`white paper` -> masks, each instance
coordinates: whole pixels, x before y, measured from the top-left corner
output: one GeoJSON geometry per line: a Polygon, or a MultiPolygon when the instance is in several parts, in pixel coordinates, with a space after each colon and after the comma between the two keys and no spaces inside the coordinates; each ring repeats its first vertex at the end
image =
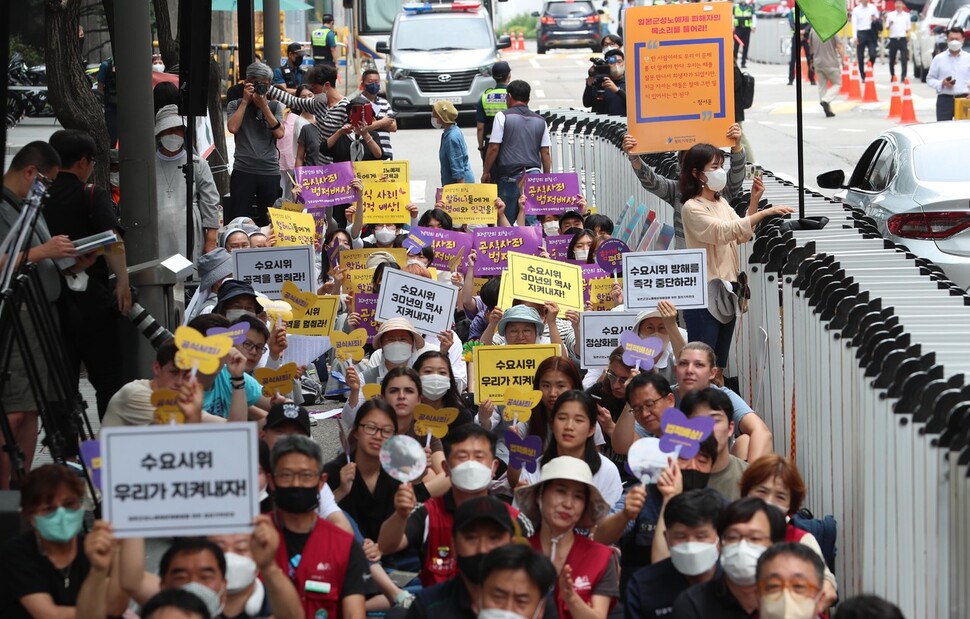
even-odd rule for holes
{"type": "Polygon", "coordinates": [[[287,334],[287,347],[283,354],[284,362],[294,362],[299,366],[303,366],[307,365],[319,357],[331,348],[330,338],[325,336],[315,336],[287,334]]]}
{"type": "Polygon", "coordinates": [[[671,301],[679,310],[708,308],[708,281],[706,248],[692,249],[649,252],[631,252],[623,254],[623,279],[624,307],[629,309],[654,310],[661,299],[671,301]]]}
{"type": "Polygon", "coordinates": [[[331,410],[323,411],[318,411],[310,412],[310,418],[317,420],[322,420],[329,419],[337,417],[341,414],[341,408],[336,408],[331,410]]]}
{"type": "Polygon", "coordinates": [[[623,332],[632,330],[638,312],[614,311],[590,311],[580,313],[580,355],[581,367],[584,369],[608,367],[609,363],[609,357],[613,350],[620,345],[619,339],[623,332]]]}
{"type": "Polygon", "coordinates": [[[287,281],[291,281],[302,292],[316,292],[315,267],[313,249],[309,246],[290,246],[288,247],[276,247],[240,249],[232,251],[234,279],[250,282],[256,292],[262,293],[271,299],[278,300],[282,298],[282,286],[287,281]]]}
{"type": "Polygon", "coordinates": [[[395,269],[384,269],[375,315],[377,320],[384,321],[397,317],[406,318],[417,331],[425,335],[436,335],[451,327],[459,289],[450,283],[443,284],[430,279],[395,269]]]}

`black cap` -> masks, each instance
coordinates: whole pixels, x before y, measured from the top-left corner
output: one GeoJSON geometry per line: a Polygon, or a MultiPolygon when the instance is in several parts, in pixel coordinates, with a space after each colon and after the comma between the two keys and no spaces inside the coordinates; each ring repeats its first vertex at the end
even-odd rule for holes
{"type": "Polygon", "coordinates": [[[480,520],[487,520],[493,522],[503,529],[514,535],[515,528],[507,505],[497,498],[485,495],[466,500],[455,511],[453,521],[453,535],[471,524],[480,520]]]}
{"type": "MultiPolygon", "coordinates": [[[[559,220],[561,228],[563,223],[566,219],[574,218],[579,219],[580,223],[578,227],[582,228],[583,224],[583,217],[578,211],[574,210],[568,210],[560,215],[559,220]]],[[[560,231],[563,235],[566,233],[564,229],[560,231]]]]}
{"type": "Polygon", "coordinates": [[[297,424],[301,429],[303,434],[307,436],[311,436],[311,426],[308,411],[303,407],[291,402],[287,402],[275,404],[271,407],[266,418],[264,429],[268,430],[288,421],[297,424]]]}
{"type": "Polygon", "coordinates": [[[334,16],[331,14],[324,14],[321,21],[325,24],[328,23],[334,22],[334,16]]]}
{"type": "Polygon", "coordinates": [[[257,296],[252,286],[247,282],[239,280],[230,279],[223,282],[219,289],[217,299],[217,306],[220,307],[226,302],[234,298],[241,296],[251,296],[255,299],[257,296]]]}
{"type": "Polygon", "coordinates": [[[498,61],[493,65],[492,70],[492,77],[498,80],[503,80],[509,76],[511,71],[510,66],[507,61],[498,61]]]}
{"type": "Polygon", "coordinates": [[[304,47],[301,43],[297,42],[293,42],[288,45],[287,49],[287,53],[305,53],[304,47]]]}

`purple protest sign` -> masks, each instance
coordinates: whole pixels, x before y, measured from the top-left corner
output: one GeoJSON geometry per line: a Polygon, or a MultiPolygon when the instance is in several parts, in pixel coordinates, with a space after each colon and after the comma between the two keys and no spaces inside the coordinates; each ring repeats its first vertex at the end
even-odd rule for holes
{"type": "Polygon", "coordinates": [[[301,188],[303,200],[307,207],[331,207],[335,205],[353,203],[356,199],[356,193],[351,184],[354,178],[353,164],[349,162],[340,162],[322,166],[304,166],[296,168],[297,182],[301,188]]]}
{"type": "Polygon", "coordinates": [[[474,271],[477,277],[499,275],[508,267],[507,252],[512,251],[529,255],[537,255],[541,244],[542,235],[541,226],[521,227],[497,227],[477,228],[474,232],[474,247],[477,253],[474,271]]]}
{"type": "Polygon", "coordinates": [[[424,227],[415,227],[411,229],[412,234],[418,233],[428,240],[435,254],[434,259],[431,266],[440,270],[464,273],[466,270],[467,258],[473,247],[473,239],[471,234],[467,233],[436,228],[424,227]]]}
{"type": "Polygon", "coordinates": [[[436,204],[442,201],[443,189],[444,188],[440,187],[436,189],[435,194],[435,202],[436,204]]]}
{"type": "Polygon", "coordinates": [[[701,416],[689,419],[678,408],[669,408],[664,411],[661,421],[661,427],[663,434],[660,439],[660,448],[662,452],[673,453],[679,448],[679,458],[689,460],[695,457],[700,449],[700,445],[713,431],[715,424],[715,419],[711,417],[701,416]]]}
{"type": "Polygon", "coordinates": [[[622,254],[630,251],[629,245],[619,239],[611,238],[601,242],[596,251],[596,261],[599,266],[610,275],[617,273],[622,269],[622,254]]]}
{"type": "Polygon", "coordinates": [[[574,235],[554,235],[545,238],[545,245],[551,259],[566,260],[568,257],[568,247],[574,235]]]}
{"type": "Polygon", "coordinates": [[[80,453],[82,460],[90,472],[94,486],[100,490],[101,488],[101,471],[100,444],[98,440],[87,440],[80,443],[80,453]]]}
{"type": "Polygon", "coordinates": [[[538,459],[541,454],[542,446],[542,441],[540,437],[535,435],[531,435],[523,439],[519,435],[515,430],[510,428],[506,430],[505,435],[506,444],[509,450],[509,466],[520,470],[524,469],[531,473],[536,471],[538,464],[538,459]]]}
{"type": "Polygon", "coordinates": [[[315,247],[321,247],[328,227],[328,211],[326,208],[318,207],[307,207],[307,212],[313,217],[315,225],[315,247]]]}
{"type": "Polygon", "coordinates": [[[232,325],[228,328],[223,328],[215,327],[211,328],[206,331],[206,336],[221,335],[228,335],[233,341],[233,345],[241,345],[245,340],[250,328],[249,323],[243,321],[232,325]]]}
{"type": "Polygon", "coordinates": [[[357,293],[353,295],[353,311],[360,315],[360,321],[356,327],[363,328],[367,333],[369,344],[372,340],[373,336],[376,334],[379,324],[376,318],[376,313],[378,302],[378,295],[369,293],[357,293]]]}
{"type": "Polygon", "coordinates": [[[624,347],[623,363],[629,366],[634,367],[641,371],[648,371],[653,368],[656,356],[664,349],[664,342],[658,337],[641,338],[631,331],[627,331],[620,335],[620,345],[624,347]]]}
{"type": "Polygon", "coordinates": [[[409,254],[415,255],[419,253],[431,243],[431,239],[426,235],[420,227],[415,227],[410,229],[409,234],[402,244],[409,254]]]}
{"type": "Polygon", "coordinates": [[[525,213],[529,215],[558,215],[568,210],[575,209],[580,195],[578,175],[574,172],[568,173],[534,174],[526,174],[522,191],[526,197],[525,206],[525,213]]]}
{"type": "Polygon", "coordinates": [[[336,242],[330,247],[326,248],[326,255],[331,269],[340,264],[339,254],[342,247],[336,242]]]}
{"type": "Polygon", "coordinates": [[[591,281],[598,279],[611,277],[598,264],[581,264],[584,281],[584,304],[590,302],[590,297],[591,281]]]}

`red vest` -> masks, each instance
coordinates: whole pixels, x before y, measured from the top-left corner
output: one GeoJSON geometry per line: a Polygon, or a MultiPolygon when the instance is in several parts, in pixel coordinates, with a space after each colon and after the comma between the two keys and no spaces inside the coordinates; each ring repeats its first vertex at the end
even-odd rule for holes
{"type": "Polygon", "coordinates": [[[276,522],[281,538],[276,555],[276,564],[288,575],[295,585],[307,619],[340,619],[342,613],[341,602],[341,588],[346,577],[348,559],[354,539],[352,535],[323,519],[318,518],[303,550],[299,565],[294,569],[291,565],[280,524],[276,522]],[[326,613],[317,615],[318,609],[326,613]],[[306,590],[309,581],[311,590],[306,590]]]}
{"type": "MultiPolygon", "coordinates": [[[[576,534],[574,538],[574,542],[566,561],[572,571],[574,590],[587,605],[591,604],[593,591],[609,566],[609,562],[613,560],[613,552],[610,547],[593,541],[586,537],[576,534]]],[[[556,591],[556,603],[560,619],[571,619],[572,615],[561,596],[557,578],[556,591]]],[[[537,533],[529,539],[530,544],[539,552],[543,552],[540,534],[537,533]]],[[[616,603],[616,599],[611,599],[610,611],[616,603]]]]}
{"type": "Polygon", "coordinates": [[[785,542],[789,542],[800,543],[802,538],[808,533],[796,527],[790,523],[787,523],[786,529],[785,542]]]}
{"type": "MultiPolygon", "coordinates": [[[[432,498],[424,503],[427,513],[427,530],[426,555],[419,576],[420,581],[425,588],[454,578],[457,574],[457,566],[456,559],[452,546],[454,512],[448,510],[444,496],[432,498]]],[[[519,511],[507,504],[506,506],[513,521],[517,518],[519,511]]]]}

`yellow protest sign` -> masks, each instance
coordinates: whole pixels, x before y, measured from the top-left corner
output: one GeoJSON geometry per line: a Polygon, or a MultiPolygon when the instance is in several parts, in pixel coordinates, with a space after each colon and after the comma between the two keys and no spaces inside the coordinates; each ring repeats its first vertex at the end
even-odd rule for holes
{"type": "Polygon", "coordinates": [[[186,326],[179,326],[176,330],[174,339],[178,350],[175,361],[177,367],[184,370],[192,370],[207,374],[214,374],[220,369],[221,359],[228,354],[233,345],[232,339],[226,335],[204,336],[193,328],[186,326]]]}
{"type": "Polygon", "coordinates": [[[281,208],[286,211],[293,212],[302,213],[304,210],[304,206],[298,203],[283,201],[281,204],[281,208]]]}
{"type": "Polygon", "coordinates": [[[340,264],[345,268],[352,270],[362,270],[366,268],[367,259],[376,252],[383,252],[388,253],[393,256],[399,266],[402,268],[407,265],[407,250],[403,248],[372,248],[370,249],[344,249],[340,251],[339,258],[340,264]]]}
{"type": "Polygon", "coordinates": [[[458,183],[444,186],[442,190],[441,200],[444,204],[444,208],[451,216],[455,226],[466,224],[495,225],[497,221],[497,217],[494,204],[497,197],[497,185],[489,183],[485,184],[476,184],[458,183]]]}
{"type": "Polygon", "coordinates": [[[506,391],[510,386],[530,389],[534,382],[536,370],[541,362],[550,357],[560,355],[560,346],[555,344],[531,345],[477,346],[472,348],[475,380],[475,402],[480,403],[488,399],[495,404],[504,404],[506,391]]]}
{"type": "Polygon", "coordinates": [[[286,321],[291,320],[293,316],[292,307],[288,302],[281,300],[273,300],[263,297],[257,297],[257,301],[261,306],[266,314],[276,322],[281,320],[286,321]]]}
{"type": "Polygon", "coordinates": [[[296,380],[299,370],[298,366],[294,362],[290,362],[275,370],[265,367],[256,369],[254,373],[254,377],[263,387],[263,395],[267,397],[272,397],[277,393],[283,394],[290,393],[293,389],[293,381],[296,380]]]}
{"type": "Polygon", "coordinates": [[[415,432],[419,437],[430,434],[436,438],[443,439],[448,432],[449,426],[458,416],[459,412],[458,408],[447,408],[435,409],[426,404],[419,404],[415,409],[414,413],[415,425],[415,432]]]}
{"type": "Polygon", "coordinates": [[[512,422],[516,420],[520,422],[526,422],[530,419],[532,410],[542,400],[542,391],[523,389],[516,387],[508,387],[505,392],[505,408],[503,412],[503,418],[507,421],[512,422]]]}
{"type": "Polygon", "coordinates": [[[339,297],[335,295],[317,295],[300,291],[293,282],[285,282],[282,289],[283,301],[289,302],[293,308],[292,318],[287,325],[287,333],[299,335],[329,336],[332,330],[339,304],[339,297]]]}
{"type": "Polygon", "coordinates": [[[335,352],[335,356],[339,359],[347,361],[348,360],[359,361],[363,358],[364,352],[363,348],[367,341],[367,332],[362,328],[358,328],[348,334],[338,331],[333,331],[330,336],[331,344],[335,352]]]}
{"type": "Polygon", "coordinates": [[[312,215],[308,213],[294,212],[270,207],[268,211],[277,238],[276,245],[281,247],[294,246],[314,246],[315,224],[312,215]]]}
{"type": "Polygon", "coordinates": [[[373,279],[376,269],[372,268],[370,269],[360,269],[347,271],[344,276],[343,291],[351,295],[359,293],[373,293],[373,279]]]}
{"type": "Polygon", "coordinates": [[[354,161],[353,166],[355,175],[364,183],[384,181],[407,185],[410,181],[409,164],[408,160],[380,160],[376,161],[354,161]]]}
{"type": "Polygon", "coordinates": [[[178,392],[168,389],[160,389],[152,392],[151,398],[151,402],[155,409],[153,419],[153,423],[157,425],[177,424],[181,424],[185,422],[185,416],[179,408],[177,404],[178,392]]]}
{"type": "Polygon", "coordinates": [[[549,301],[557,303],[563,313],[567,310],[583,311],[584,307],[583,298],[584,280],[581,266],[515,252],[508,252],[508,279],[506,283],[514,299],[542,303],[549,301]]]}
{"type": "Polygon", "coordinates": [[[362,386],[362,391],[365,399],[370,399],[376,397],[380,397],[381,393],[381,385],[374,383],[369,383],[362,386]]]}
{"type": "Polygon", "coordinates": [[[698,143],[708,143],[721,147],[731,145],[725,134],[735,119],[733,59],[732,3],[723,2],[696,3],[633,7],[625,12],[625,54],[627,70],[627,130],[637,141],[636,153],[648,153],[687,149],[698,143]]]}
{"type": "Polygon", "coordinates": [[[474,295],[479,295],[482,287],[491,278],[487,278],[473,277],[473,287],[474,295]]]}
{"type": "Polygon", "coordinates": [[[612,289],[617,282],[622,286],[623,277],[615,280],[611,277],[607,278],[599,278],[588,280],[586,283],[588,287],[588,297],[594,311],[606,311],[614,308],[616,304],[612,294],[612,289]]]}
{"type": "Polygon", "coordinates": [[[363,223],[368,224],[397,224],[401,225],[409,223],[411,219],[410,213],[407,208],[409,201],[409,187],[407,183],[385,182],[377,182],[364,183],[360,201],[363,209],[363,223]]]}

